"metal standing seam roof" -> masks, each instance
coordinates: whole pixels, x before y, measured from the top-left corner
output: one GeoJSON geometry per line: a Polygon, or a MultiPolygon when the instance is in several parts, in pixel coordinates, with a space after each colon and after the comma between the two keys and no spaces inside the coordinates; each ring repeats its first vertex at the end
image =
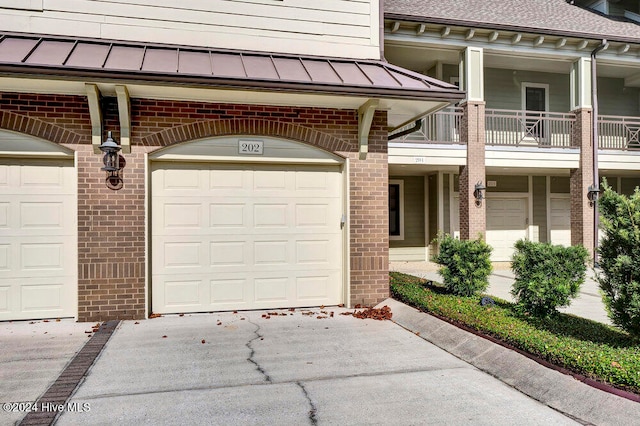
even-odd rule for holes
{"type": "Polygon", "coordinates": [[[425,100],[441,99],[455,101],[463,98],[463,94],[456,86],[381,61],[274,54],[257,52],[231,51],[189,47],[108,41],[97,39],[87,39],[41,36],[29,34],[0,34],[0,73],[21,73],[99,78],[131,79],[145,81],[178,82],[217,87],[339,94],[425,100]]]}
{"type": "Polygon", "coordinates": [[[411,20],[452,25],[477,26],[492,29],[501,29],[517,31],[528,31],[536,33],[549,33],[559,35],[595,39],[605,38],[610,40],[631,43],[640,43],[640,25],[624,18],[607,16],[580,6],[571,4],[564,0],[404,0],[385,0],[384,13],[386,19],[411,20]]]}

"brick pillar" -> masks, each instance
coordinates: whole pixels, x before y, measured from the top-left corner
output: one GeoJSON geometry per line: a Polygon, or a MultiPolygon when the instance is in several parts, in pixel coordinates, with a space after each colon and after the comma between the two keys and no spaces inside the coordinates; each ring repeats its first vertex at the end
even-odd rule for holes
{"type": "Polygon", "coordinates": [[[103,154],[95,154],[91,145],[74,146],[78,154],[78,321],[101,321],[115,319],[139,319],[145,317],[145,197],[144,150],[134,146],[131,154],[122,154],[126,159],[126,166],[123,171],[124,187],[116,191],[107,188],[104,182],[105,172],[101,171],[103,154]]]}
{"type": "Polygon", "coordinates": [[[389,258],[388,197],[387,116],[386,111],[376,111],[369,136],[369,153],[366,160],[359,160],[357,152],[344,153],[350,158],[350,265],[350,305],[374,306],[389,296],[389,258]]]}
{"type": "Polygon", "coordinates": [[[589,186],[593,184],[593,170],[592,125],[592,110],[588,108],[582,108],[575,111],[576,117],[572,133],[572,145],[580,149],[579,169],[571,169],[570,180],[571,206],[571,245],[582,244],[593,256],[594,234],[593,228],[594,214],[594,209],[589,203],[587,196],[589,186]]]}
{"type": "Polygon", "coordinates": [[[467,144],[467,156],[466,165],[460,167],[459,187],[460,201],[460,233],[461,239],[476,239],[479,235],[485,238],[486,230],[486,199],[478,206],[474,197],[475,184],[479,182],[486,186],[485,175],[485,102],[479,101],[468,101],[461,105],[463,109],[463,116],[461,122],[461,140],[467,144]]]}

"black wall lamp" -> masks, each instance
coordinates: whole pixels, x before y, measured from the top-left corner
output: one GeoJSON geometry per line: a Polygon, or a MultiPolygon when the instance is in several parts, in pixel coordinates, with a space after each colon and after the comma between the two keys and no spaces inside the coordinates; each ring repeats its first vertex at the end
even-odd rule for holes
{"type": "Polygon", "coordinates": [[[100,150],[105,153],[103,160],[104,166],[100,169],[106,172],[107,176],[105,181],[107,187],[113,190],[120,190],[123,186],[123,180],[121,174],[122,169],[125,167],[126,163],[125,158],[118,154],[121,148],[112,137],[112,132],[109,130],[107,138],[99,147],[100,150]]]}
{"type": "Polygon", "coordinates": [[[587,197],[592,208],[594,205],[597,201],[599,197],[600,193],[600,189],[598,186],[592,185],[588,187],[588,190],[587,197]]]}
{"type": "Polygon", "coordinates": [[[476,199],[475,203],[477,207],[482,205],[482,201],[485,197],[485,193],[486,187],[481,183],[483,182],[479,182],[475,184],[474,194],[473,192],[474,198],[476,199]]]}

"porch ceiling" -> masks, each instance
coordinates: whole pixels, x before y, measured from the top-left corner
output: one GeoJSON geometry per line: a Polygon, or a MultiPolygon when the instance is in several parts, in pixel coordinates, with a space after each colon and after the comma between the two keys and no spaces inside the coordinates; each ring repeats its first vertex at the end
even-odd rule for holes
{"type": "MultiPolygon", "coordinates": [[[[457,66],[459,62],[459,57],[462,47],[458,46],[446,46],[442,45],[437,47],[426,44],[406,44],[394,41],[387,41],[385,48],[385,56],[391,62],[405,68],[418,72],[426,72],[439,63],[457,66]]],[[[486,68],[504,69],[569,74],[573,62],[577,59],[577,55],[572,57],[535,55],[530,51],[519,52],[515,50],[507,52],[485,48],[483,60],[486,68]]],[[[633,62],[626,62],[616,61],[603,55],[598,61],[598,76],[603,77],[627,79],[625,86],[632,87],[640,87],[640,74],[637,61],[633,62]]]]}

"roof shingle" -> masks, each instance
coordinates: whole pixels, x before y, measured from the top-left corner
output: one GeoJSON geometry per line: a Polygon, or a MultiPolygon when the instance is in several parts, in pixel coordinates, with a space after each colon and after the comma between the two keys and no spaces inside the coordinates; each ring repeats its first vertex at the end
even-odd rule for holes
{"type": "Polygon", "coordinates": [[[529,1],[515,0],[385,0],[385,17],[389,19],[406,19],[424,22],[445,23],[453,25],[475,25],[487,28],[508,29],[541,33],[549,32],[560,35],[600,39],[605,38],[611,40],[626,42],[640,42],[640,25],[621,18],[605,16],[578,6],[569,4],[566,0],[535,0],[529,1]]]}

